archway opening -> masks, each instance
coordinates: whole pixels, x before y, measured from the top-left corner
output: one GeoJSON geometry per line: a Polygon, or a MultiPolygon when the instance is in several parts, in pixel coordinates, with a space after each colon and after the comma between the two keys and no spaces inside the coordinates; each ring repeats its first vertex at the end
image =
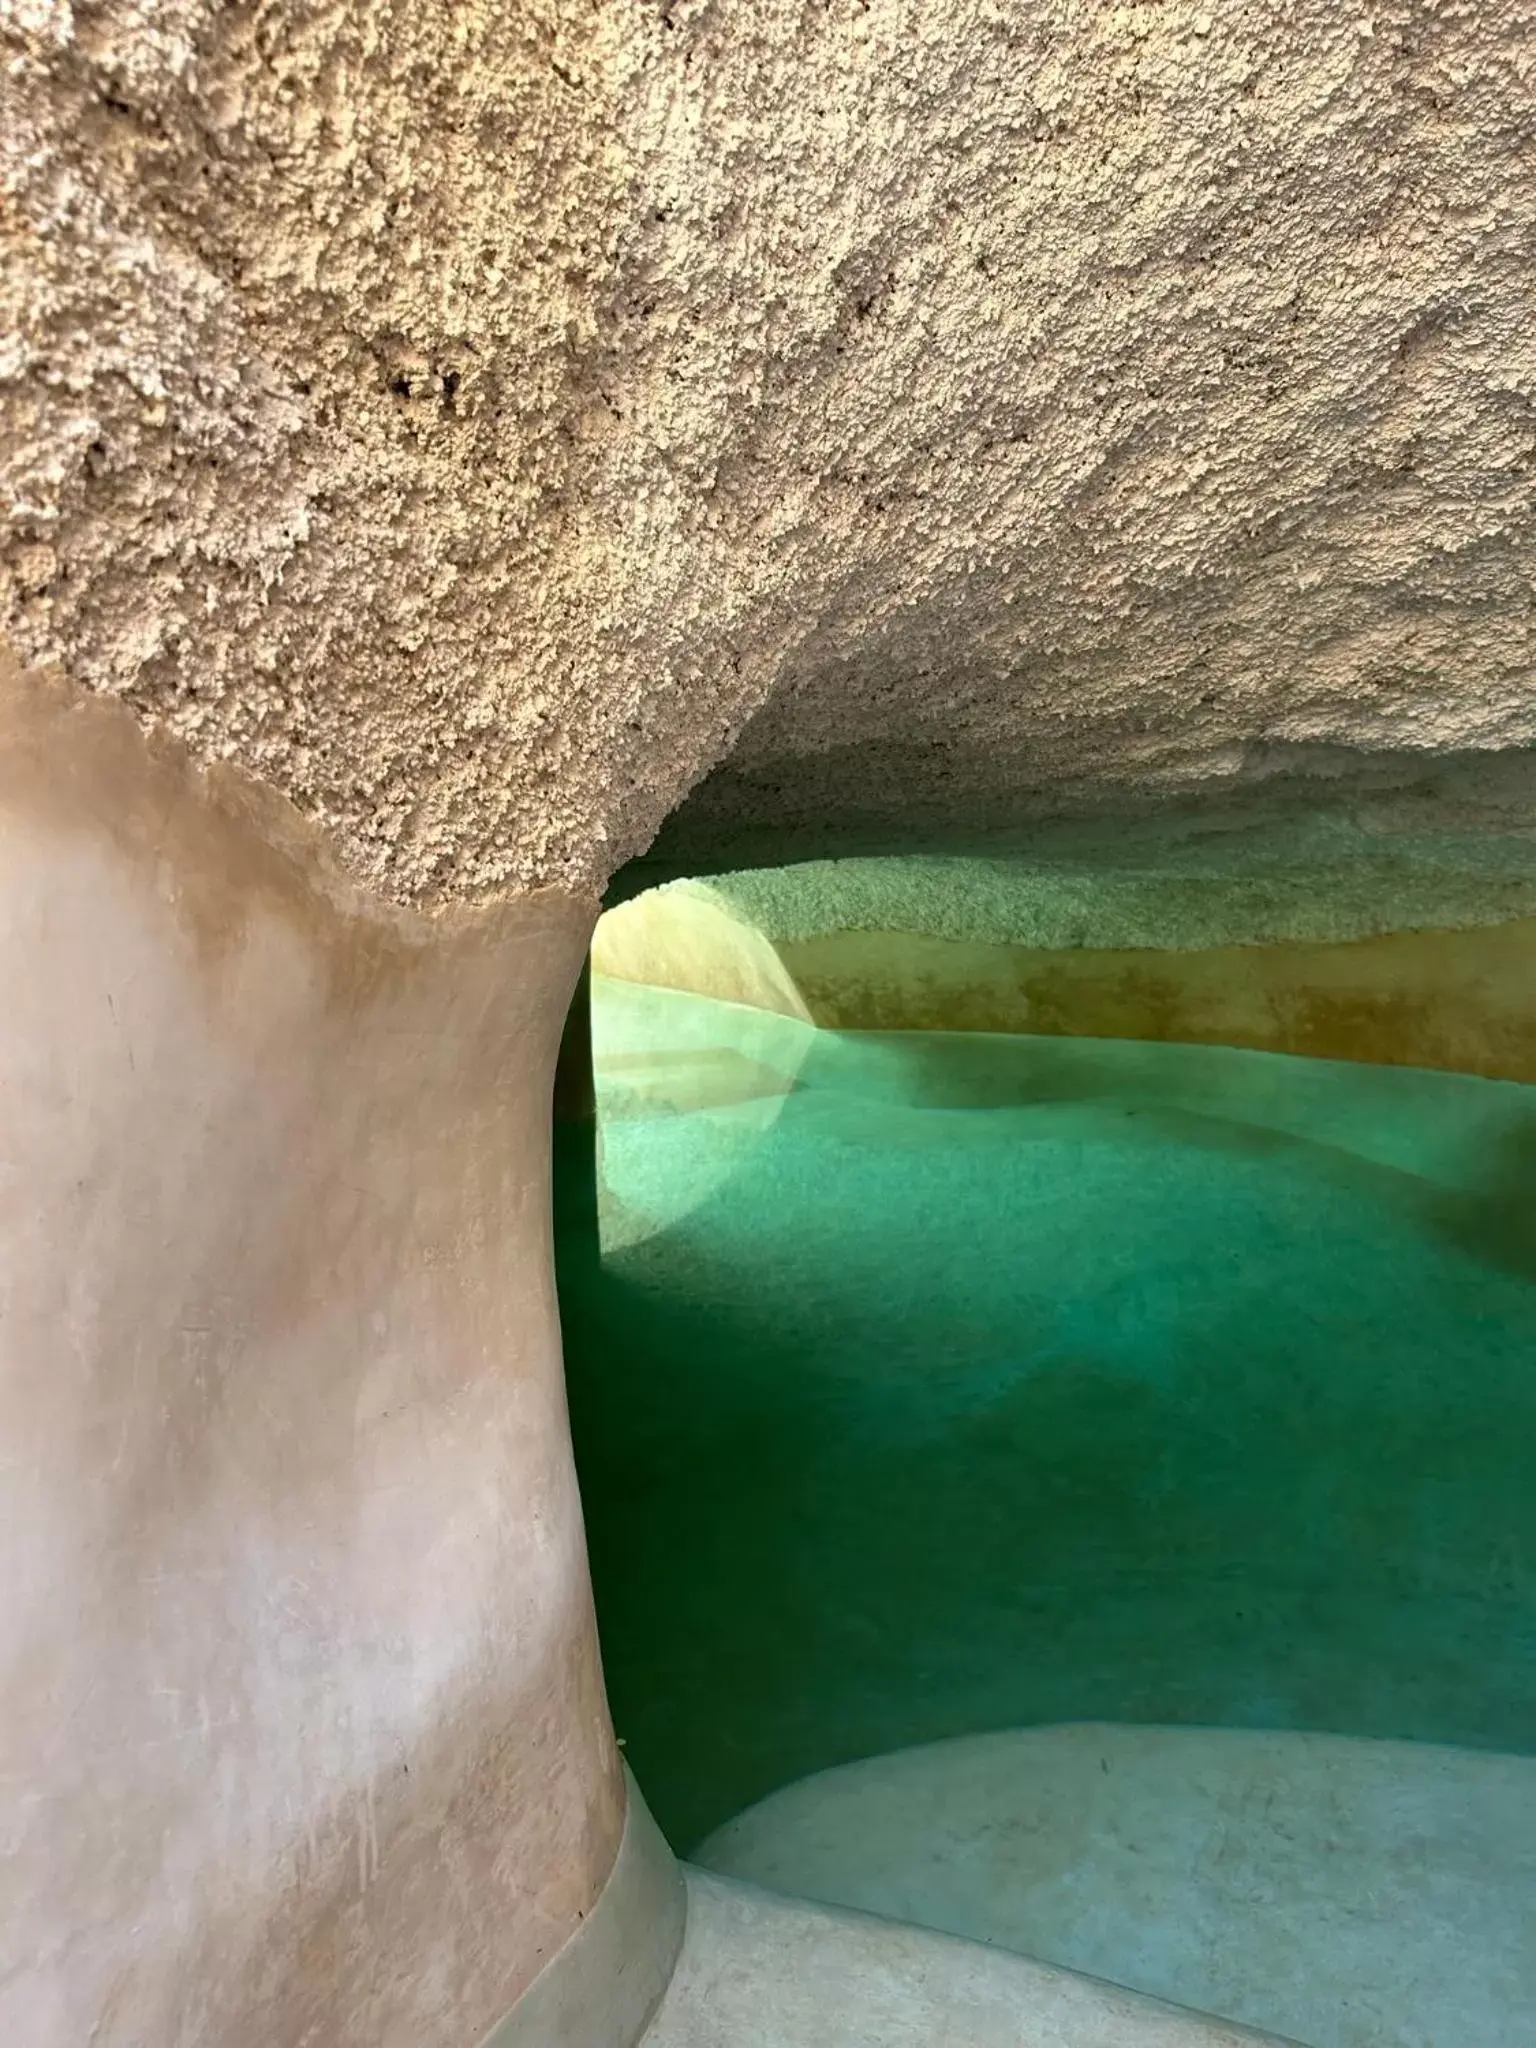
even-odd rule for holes
{"type": "Polygon", "coordinates": [[[997,1943],[1313,2044],[1502,2043],[1535,1988],[1528,1844],[1536,1807],[1536,1508],[1526,1474],[1536,1407],[1536,1036],[1525,1020],[1536,926],[1484,913],[1474,871],[1443,861],[1408,909],[1349,908],[1311,869],[1242,889],[1176,874],[933,859],[822,863],[655,889],[608,914],[593,946],[598,1232],[567,1224],[560,1259],[571,1402],[610,1696],[638,1778],[677,1848],[735,1876],[997,1943]]]}

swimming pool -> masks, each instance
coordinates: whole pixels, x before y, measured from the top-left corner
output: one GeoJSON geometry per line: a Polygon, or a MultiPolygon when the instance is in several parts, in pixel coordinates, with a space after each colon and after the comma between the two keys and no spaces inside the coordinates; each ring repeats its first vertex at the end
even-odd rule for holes
{"type": "MultiPolygon", "coordinates": [[[[1536,1921],[1536,1817],[1523,1764],[1536,1740],[1536,1088],[1464,1077],[1186,1046],[956,1034],[835,1034],[678,992],[599,982],[594,1007],[608,1247],[601,1261],[569,1242],[560,1261],[571,1401],[610,1696],[628,1755],[665,1830],[684,1852],[769,1795],[836,1767],[999,1733],[1106,1724],[1116,1729],[1259,1731],[1484,1751],[1512,1767],[1484,1807],[1511,1815],[1509,1842],[1480,1849],[1489,1886],[1524,1885],[1536,1921]]],[[[1323,2044],[1417,2041],[1388,2016],[1323,2044]]],[[[1408,1828],[1390,1854],[1432,1860],[1428,1834],[1408,1828]]],[[[1536,1989],[1517,1955],[1500,1997],[1536,1989]]],[[[1142,1985],[1194,2003],[1199,1986],[1142,1985]]],[[[888,1797],[911,1806],[911,1766],[888,1797]]],[[[1281,2028],[1283,2013],[1233,2014],[1281,2028]]]]}

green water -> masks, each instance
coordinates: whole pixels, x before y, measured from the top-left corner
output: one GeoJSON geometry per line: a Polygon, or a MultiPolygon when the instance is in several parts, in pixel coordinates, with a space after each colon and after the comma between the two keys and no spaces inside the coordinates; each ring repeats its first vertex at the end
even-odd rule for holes
{"type": "Polygon", "coordinates": [[[1536,1739],[1536,1089],[1457,1077],[1195,1048],[976,1036],[814,1034],[724,1005],[600,983],[595,1022],[615,1248],[600,1263],[578,1229],[562,1234],[560,1272],[572,1410],[610,1697],[628,1756],[663,1826],[682,1849],[768,1792],[826,1767],[952,1736],[1078,1719],[1321,1731],[1531,1752],[1536,1739]]]}

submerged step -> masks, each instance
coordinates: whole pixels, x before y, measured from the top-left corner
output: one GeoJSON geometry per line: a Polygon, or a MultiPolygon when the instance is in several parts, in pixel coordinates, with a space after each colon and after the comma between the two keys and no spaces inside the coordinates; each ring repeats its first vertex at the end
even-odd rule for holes
{"type": "Polygon", "coordinates": [[[1293,2037],[1313,2048],[1505,2048],[1525,2038],[1536,2002],[1536,1758],[1315,1734],[1101,1725],[1010,1730],[930,1745],[819,1773],[770,1797],[718,1831],[696,1853],[701,1864],[785,1893],[889,1916],[1014,1950],[1293,2037]]]}

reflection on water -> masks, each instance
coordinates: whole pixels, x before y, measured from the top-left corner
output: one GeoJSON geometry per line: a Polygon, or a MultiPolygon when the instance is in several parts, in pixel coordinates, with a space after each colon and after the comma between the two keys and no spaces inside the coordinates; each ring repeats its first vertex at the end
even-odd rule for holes
{"type": "Polygon", "coordinates": [[[568,1371],[608,1679],[620,1731],[658,1817],[683,1846],[772,1790],[830,1765],[958,1735],[1072,1720],[1316,1730],[1530,1752],[1536,1727],[1536,1090],[1514,1084],[1179,1046],[944,1035],[838,1036],[695,998],[610,984],[595,1018],[610,1214],[650,1221],[615,1236],[601,1266],[574,1240],[560,1248],[568,1371]]]}

